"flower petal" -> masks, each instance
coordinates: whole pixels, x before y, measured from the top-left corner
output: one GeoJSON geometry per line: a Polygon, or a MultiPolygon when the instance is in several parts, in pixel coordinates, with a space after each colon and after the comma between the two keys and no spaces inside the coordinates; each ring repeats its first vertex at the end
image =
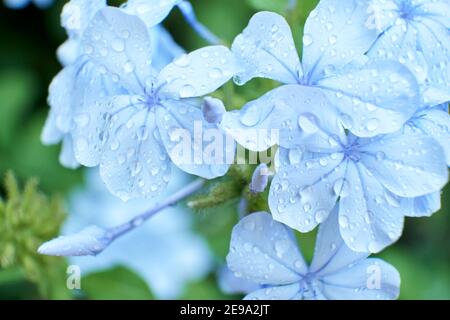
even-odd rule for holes
{"type": "Polygon", "coordinates": [[[320,225],[316,240],[314,255],[309,271],[313,273],[319,274],[322,276],[336,272],[367,257],[369,253],[360,252],[356,252],[352,250],[346,245],[339,232],[336,231],[339,230],[338,218],[339,216],[339,206],[337,204],[326,220],[320,225]]]}
{"type": "Polygon", "coordinates": [[[224,115],[221,125],[239,144],[252,151],[263,151],[275,145],[279,145],[286,148],[302,148],[312,152],[332,152],[338,150],[341,142],[345,143],[346,139],[344,128],[337,119],[338,114],[325,95],[318,88],[295,85],[285,85],[271,91],[260,98],[246,104],[241,110],[228,113],[224,115]]]}
{"type": "Polygon", "coordinates": [[[252,17],[247,27],[234,41],[232,47],[233,53],[237,56],[241,69],[235,77],[235,82],[241,85],[256,77],[269,78],[283,83],[290,84],[297,83],[303,72],[301,66],[289,25],[283,17],[275,13],[269,12],[259,12],[252,17]]]}
{"type": "Polygon", "coordinates": [[[429,217],[433,214],[441,209],[441,196],[440,192],[436,192],[431,194],[415,198],[410,199],[412,208],[408,211],[405,212],[405,215],[409,217],[429,217]]]}
{"type": "Polygon", "coordinates": [[[215,91],[229,80],[236,73],[236,65],[234,56],[229,49],[223,46],[208,46],[181,56],[162,70],[157,78],[161,87],[161,91],[175,98],[190,98],[203,96],[215,91]]]}
{"type": "Polygon", "coordinates": [[[447,111],[441,110],[437,108],[424,109],[423,111],[417,113],[415,117],[410,122],[410,126],[418,129],[425,134],[435,139],[443,148],[446,155],[446,161],[448,166],[450,166],[450,116],[447,111]]]}
{"type": "Polygon", "coordinates": [[[163,102],[164,108],[157,108],[158,126],[160,135],[163,143],[173,163],[185,172],[202,177],[207,179],[211,179],[225,175],[228,170],[230,165],[234,162],[235,150],[235,144],[232,138],[228,136],[221,130],[216,125],[208,123],[203,117],[199,102],[192,99],[183,99],[179,101],[175,100],[168,100],[163,102]]]}
{"type": "Polygon", "coordinates": [[[322,292],[328,299],[335,300],[390,300],[398,298],[400,290],[400,276],[397,270],[391,265],[380,259],[371,258],[359,262],[335,273],[322,278],[323,286],[322,292]]]}
{"type": "Polygon", "coordinates": [[[367,29],[365,25],[368,16],[367,9],[367,5],[366,1],[351,0],[344,3],[340,0],[321,0],[318,5],[310,14],[306,21],[303,39],[303,63],[305,71],[310,81],[314,82],[324,76],[328,69],[333,68],[338,68],[351,62],[354,58],[365,54],[372,44],[376,39],[378,35],[376,31],[367,29]]]}
{"type": "Polygon", "coordinates": [[[448,180],[448,172],[443,149],[434,139],[418,133],[408,132],[388,135],[374,139],[366,144],[361,150],[363,151],[361,160],[368,169],[385,187],[398,196],[407,197],[418,197],[441,190],[448,180]]]}
{"type": "Polygon", "coordinates": [[[300,283],[294,283],[289,285],[269,287],[267,288],[257,290],[247,295],[243,300],[301,300],[301,295],[298,294],[301,288],[300,283]]]}
{"type": "Polygon", "coordinates": [[[415,79],[409,70],[398,63],[386,61],[380,62],[369,62],[364,66],[347,70],[340,75],[328,77],[318,81],[317,85],[322,88],[332,102],[341,113],[342,122],[351,132],[360,137],[371,137],[380,134],[398,131],[412,116],[419,106],[419,90],[415,79]]]}
{"type": "Polygon", "coordinates": [[[285,226],[273,220],[269,214],[264,212],[258,212],[245,217],[234,227],[231,238],[230,251],[227,257],[228,266],[235,275],[255,282],[262,285],[277,285],[290,284],[300,280],[302,275],[307,272],[307,266],[302,256],[297,247],[292,231],[285,226]]]}
{"type": "Polygon", "coordinates": [[[110,72],[110,77],[135,94],[144,93],[146,84],[152,76],[151,65],[151,45],[146,25],[142,20],[135,16],[129,15],[117,8],[108,7],[99,11],[91,21],[82,38],[82,46],[84,53],[102,69],[106,72],[110,72]]]}
{"type": "Polygon", "coordinates": [[[339,210],[339,218],[340,232],[347,245],[354,251],[375,253],[380,251],[397,240],[402,234],[405,210],[400,199],[393,195],[380,184],[363,165],[349,162],[345,179],[352,193],[345,197],[341,196],[339,210]]]}
{"type": "Polygon", "coordinates": [[[124,201],[139,197],[150,197],[159,194],[166,186],[170,180],[171,167],[169,158],[162,144],[157,127],[155,113],[147,108],[143,108],[137,111],[133,108],[127,107],[121,117],[112,117],[106,139],[107,143],[102,154],[100,168],[100,173],[109,190],[124,201]]]}
{"type": "Polygon", "coordinates": [[[281,167],[272,182],[269,195],[269,206],[273,215],[274,219],[302,232],[308,232],[314,229],[317,225],[325,220],[334,207],[339,194],[340,190],[335,191],[335,184],[343,179],[345,174],[347,163],[342,152],[330,155],[323,155],[318,158],[303,160],[300,164],[292,166],[281,167]]]}
{"type": "Polygon", "coordinates": [[[163,21],[169,14],[173,8],[178,3],[182,0],[154,0],[150,1],[146,0],[128,0],[124,6],[123,5],[123,9],[127,14],[135,15],[142,19],[149,28],[153,27],[157,25],[163,21]]]}

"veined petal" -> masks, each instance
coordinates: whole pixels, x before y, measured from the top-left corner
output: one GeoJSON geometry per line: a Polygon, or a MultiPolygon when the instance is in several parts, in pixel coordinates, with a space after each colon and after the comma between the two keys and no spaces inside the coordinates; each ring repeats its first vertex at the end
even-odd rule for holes
{"type": "Polygon", "coordinates": [[[61,152],[59,158],[60,163],[65,167],[67,168],[74,169],[78,168],[80,165],[78,161],[77,161],[74,153],[73,142],[72,136],[70,134],[66,134],[63,141],[62,146],[61,152]]]}
{"type": "Polygon", "coordinates": [[[213,92],[227,82],[236,73],[236,67],[235,58],[229,49],[223,46],[209,46],[178,57],[175,61],[165,67],[160,73],[158,77],[158,82],[161,87],[161,91],[175,98],[190,98],[203,96],[213,92]]]}
{"type": "Polygon", "coordinates": [[[261,77],[276,80],[283,83],[290,84],[298,83],[299,79],[303,74],[300,62],[289,25],[283,17],[275,13],[269,12],[259,12],[252,17],[247,28],[233,41],[232,50],[237,58],[241,68],[235,77],[235,82],[241,85],[256,77],[261,77]]]}
{"type": "Polygon", "coordinates": [[[221,125],[239,144],[252,151],[263,151],[275,145],[279,145],[286,148],[293,148],[300,147],[312,152],[331,152],[339,150],[342,143],[346,143],[346,138],[344,128],[338,120],[338,114],[325,95],[318,88],[295,85],[285,85],[271,91],[260,98],[246,104],[241,110],[230,112],[224,115],[221,125]]]}
{"type": "Polygon", "coordinates": [[[329,214],[334,207],[337,199],[341,193],[341,189],[334,186],[341,181],[342,181],[346,171],[347,161],[342,153],[336,153],[329,155],[322,155],[316,158],[304,160],[297,165],[281,167],[272,182],[269,195],[269,206],[273,215],[274,219],[302,232],[308,232],[312,230],[320,223],[326,220],[329,214]]]}
{"type": "Polygon", "coordinates": [[[450,116],[447,111],[441,110],[438,107],[434,108],[425,109],[417,113],[409,123],[409,126],[414,129],[415,128],[419,130],[423,133],[435,139],[441,145],[445,152],[447,165],[450,166],[450,116]]]}
{"type": "Polygon", "coordinates": [[[165,188],[170,180],[170,160],[165,150],[159,135],[156,122],[155,112],[146,108],[136,109],[127,107],[121,117],[112,118],[108,132],[107,143],[101,156],[100,173],[109,190],[124,201],[138,197],[149,197],[157,195],[165,188]]]}
{"type": "Polygon", "coordinates": [[[380,259],[370,258],[351,265],[335,273],[321,278],[323,285],[322,293],[329,299],[334,300],[390,300],[398,298],[400,291],[400,276],[397,270],[391,265],[380,259]]]}
{"type": "Polygon", "coordinates": [[[244,300],[301,300],[301,295],[298,294],[301,288],[300,282],[287,285],[281,286],[277,286],[269,287],[257,290],[252,292],[245,297],[244,300]]]}
{"type": "Polygon", "coordinates": [[[71,0],[64,5],[61,16],[61,24],[69,35],[69,37],[74,37],[79,38],[87,27],[90,21],[97,12],[101,9],[106,7],[106,0],[71,0]]]}
{"type": "Polygon", "coordinates": [[[350,249],[345,243],[341,235],[337,230],[339,230],[339,225],[338,221],[339,215],[339,206],[337,204],[326,220],[320,225],[316,240],[314,255],[310,268],[310,272],[318,274],[321,276],[337,272],[351,264],[353,264],[366,258],[370,254],[363,252],[357,252],[350,249]]]}
{"type": "Polygon", "coordinates": [[[238,276],[255,282],[262,285],[279,285],[290,284],[300,280],[303,274],[307,273],[307,267],[303,258],[297,247],[292,231],[282,224],[274,221],[268,213],[262,212],[258,212],[245,217],[234,227],[231,238],[230,251],[227,257],[228,268],[238,276]]]}
{"type": "Polygon", "coordinates": [[[163,21],[169,14],[175,5],[182,1],[180,0],[151,0],[153,1],[145,0],[128,0],[123,7],[124,11],[129,14],[135,15],[142,19],[149,28],[153,27],[157,25],[163,21]]]}
{"type": "Polygon", "coordinates": [[[431,194],[419,197],[407,199],[410,203],[411,208],[407,211],[405,211],[405,216],[412,217],[429,217],[433,215],[433,214],[441,209],[441,192],[436,192],[431,194]]]}
{"type": "Polygon", "coordinates": [[[323,78],[329,71],[329,69],[336,69],[349,63],[355,58],[365,54],[379,34],[374,30],[369,30],[365,25],[369,16],[367,12],[367,5],[366,1],[354,0],[345,1],[344,3],[340,0],[321,0],[318,5],[310,14],[306,21],[303,39],[303,63],[305,72],[310,82],[314,82],[319,79],[323,78]]]}
{"type": "Polygon", "coordinates": [[[183,99],[181,100],[168,100],[163,102],[164,108],[157,108],[158,126],[160,135],[163,143],[173,163],[185,172],[205,178],[210,179],[225,175],[228,170],[230,165],[234,162],[235,148],[235,144],[232,138],[228,136],[215,125],[206,122],[199,107],[199,103],[193,99],[183,99]]]}
{"type": "Polygon", "coordinates": [[[349,162],[345,178],[351,193],[348,197],[341,197],[339,208],[339,220],[340,232],[348,247],[355,251],[375,253],[380,251],[397,240],[401,235],[403,229],[403,225],[405,212],[400,199],[385,189],[379,181],[362,165],[358,163],[349,162]]]}
{"type": "Polygon", "coordinates": [[[146,85],[152,75],[151,60],[151,44],[146,26],[140,18],[125,13],[120,9],[111,7],[107,7],[99,11],[91,21],[82,38],[82,49],[84,54],[88,56],[102,69],[106,72],[109,72],[109,76],[131,92],[137,94],[144,94],[146,85]]]}
{"type": "Polygon", "coordinates": [[[407,197],[418,197],[441,190],[448,180],[448,168],[446,164],[444,151],[437,141],[420,133],[407,132],[409,133],[397,133],[374,139],[368,143],[363,142],[361,161],[368,170],[373,173],[374,177],[384,185],[389,190],[398,196],[407,197]]]}
{"type": "Polygon", "coordinates": [[[362,67],[351,69],[342,74],[322,79],[317,82],[317,86],[321,87],[335,106],[341,113],[342,122],[346,128],[356,135],[362,137],[371,137],[380,134],[398,131],[410,118],[419,106],[419,89],[415,78],[407,68],[398,63],[386,61],[373,61],[362,67]]]}

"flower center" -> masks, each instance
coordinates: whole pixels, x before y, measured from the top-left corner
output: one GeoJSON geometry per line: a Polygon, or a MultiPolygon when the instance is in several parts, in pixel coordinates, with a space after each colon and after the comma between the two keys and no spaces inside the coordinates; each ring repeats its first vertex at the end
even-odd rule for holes
{"type": "Polygon", "coordinates": [[[303,298],[308,298],[312,299],[315,298],[320,295],[323,287],[323,283],[317,278],[316,274],[312,273],[308,273],[303,279],[302,284],[302,286],[301,290],[303,295],[303,298]]]}
{"type": "Polygon", "coordinates": [[[343,151],[346,158],[352,161],[357,162],[361,159],[360,148],[359,142],[355,141],[351,143],[350,143],[344,147],[343,151]]]}

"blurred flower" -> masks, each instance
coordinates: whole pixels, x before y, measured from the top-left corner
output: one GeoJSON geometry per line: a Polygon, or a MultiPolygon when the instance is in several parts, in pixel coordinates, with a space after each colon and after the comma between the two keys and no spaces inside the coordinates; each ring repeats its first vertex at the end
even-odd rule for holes
{"type": "Polygon", "coordinates": [[[317,238],[314,257],[311,265],[307,266],[304,259],[299,251],[292,231],[282,224],[274,221],[269,214],[262,212],[252,214],[242,219],[233,230],[230,247],[230,252],[227,257],[228,266],[234,272],[235,276],[246,281],[252,281],[261,287],[247,295],[245,299],[258,299],[266,300],[273,299],[296,300],[305,299],[309,300],[324,299],[342,300],[347,299],[395,299],[399,296],[400,282],[400,277],[396,269],[382,260],[374,258],[367,259],[368,254],[355,252],[346,246],[337,230],[338,220],[337,210],[334,210],[327,222],[321,225],[317,238]]]}
{"type": "MultiPolygon", "coordinates": [[[[83,275],[115,266],[121,265],[127,267],[136,272],[145,280],[157,298],[175,298],[182,292],[184,285],[191,281],[198,280],[207,274],[212,266],[212,258],[205,242],[191,230],[192,220],[187,209],[180,207],[174,207],[165,210],[153,217],[140,227],[125,237],[121,238],[96,257],[82,257],[70,258],[71,263],[80,266],[83,275]]],[[[171,182],[167,190],[160,197],[150,200],[134,200],[125,204],[110,194],[100,180],[97,170],[88,171],[86,189],[76,191],[72,194],[70,202],[71,213],[62,234],[72,234],[82,229],[87,225],[99,225],[105,228],[113,227],[126,221],[154,206],[160,200],[175,192],[188,182],[188,177],[179,171],[175,171],[171,182]]]]}
{"type": "Polygon", "coordinates": [[[24,8],[32,2],[38,7],[42,9],[44,9],[50,6],[54,1],[55,0],[4,0],[4,4],[9,8],[14,9],[22,9],[24,8]]]}

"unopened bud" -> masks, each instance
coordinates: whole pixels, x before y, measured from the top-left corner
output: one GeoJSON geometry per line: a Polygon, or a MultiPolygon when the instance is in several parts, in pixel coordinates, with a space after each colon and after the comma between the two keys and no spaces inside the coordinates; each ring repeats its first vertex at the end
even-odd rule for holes
{"type": "Polygon", "coordinates": [[[222,101],[218,99],[210,97],[206,97],[205,99],[204,97],[204,102],[202,108],[203,115],[205,119],[208,123],[215,124],[217,124],[221,122],[223,116],[226,111],[225,107],[222,101]]]}
{"type": "Polygon", "coordinates": [[[268,184],[270,173],[268,168],[266,164],[262,162],[256,169],[253,174],[252,179],[250,185],[250,191],[253,193],[263,193],[266,188],[268,184]]]}
{"type": "Polygon", "coordinates": [[[111,240],[107,231],[96,226],[88,226],[81,231],[75,234],[65,236],[61,236],[43,244],[38,248],[38,252],[41,254],[53,256],[94,256],[100,253],[110,244],[111,240]]]}

